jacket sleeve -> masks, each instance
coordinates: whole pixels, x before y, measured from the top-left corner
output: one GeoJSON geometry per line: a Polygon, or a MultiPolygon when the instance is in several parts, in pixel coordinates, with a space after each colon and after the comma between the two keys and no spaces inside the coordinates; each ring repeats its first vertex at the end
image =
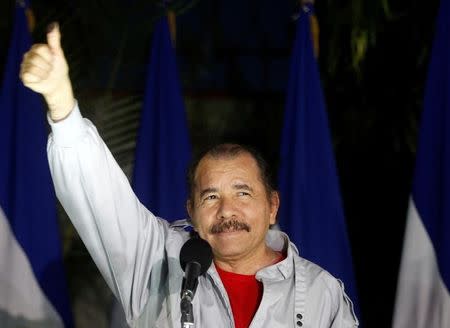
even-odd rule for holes
{"type": "Polygon", "coordinates": [[[358,327],[359,323],[357,318],[353,310],[353,304],[345,292],[343,284],[329,273],[316,265],[309,263],[309,269],[311,273],[311,277],[309,289],[306,301],[306,322],[308,327],[321,328],[351,328],[358,327]]]}
{"type": "Polygon", "coordinates": [[[158,219],[141,204],[133,192],[126,177],[116,162],[91,122],[82,118],[77,104],[71,114],[62,121],[55,123],[48,119],[53,131],[49,137],[47,149],[50,168],[57,196],[106,281],[122,304],[129,322],[140,314],[148,299],[150,286],[147,286],[153,265],[166,261],[164,254],[164,243],[168,225],[166,221],[158,219]]]}
{"type": "Polygon", "coordinates": [[[337,308],[333,321],[331,328],[351,328],[358,327],[359,323],[357,318],[354,312],[353,304],[349,297],[346,295],[343,284],[340,280],[336,280],[334,297],[337,308]]]}

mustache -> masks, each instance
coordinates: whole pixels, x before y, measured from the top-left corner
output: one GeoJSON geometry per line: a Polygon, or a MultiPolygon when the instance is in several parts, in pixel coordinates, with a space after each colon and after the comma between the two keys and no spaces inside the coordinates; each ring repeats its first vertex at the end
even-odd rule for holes
{"type": "Polygon", "coordinates": [[[216,224],[211,227],[210,232],[214,234],[221,233],[227,231],[237,231],[244,230],[248,232],[250,232],[250,226],[243,222],[239,221],[235,219],[231,219],[226,221],[220,222],[216,224]]]}

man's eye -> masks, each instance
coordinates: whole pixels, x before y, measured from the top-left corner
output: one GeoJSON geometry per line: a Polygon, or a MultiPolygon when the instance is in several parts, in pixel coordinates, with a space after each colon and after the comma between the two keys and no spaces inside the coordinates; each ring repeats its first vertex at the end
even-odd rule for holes
{"type": "Polygon", "coordinates": [[[250,193],[243,191],[237,193],[239,194],[237,195],[242,196],[249,196],[250,194],[250,193]]]}
{"type": "Polygon", "coordinates": [[[205,200],[212,200],[217,198],[217,195],[209,195],[205,197],[205,200]]]}

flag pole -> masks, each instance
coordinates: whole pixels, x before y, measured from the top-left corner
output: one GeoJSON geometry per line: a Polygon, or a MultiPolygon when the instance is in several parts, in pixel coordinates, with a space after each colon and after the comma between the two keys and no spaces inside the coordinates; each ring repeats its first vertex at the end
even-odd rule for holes
{"type": "Polygon", "coordinates": [[[176,48],[176,15],[174,11],[173,10],[169,10],[167,15],[168,19],[169,28],[172,44],[173,47],[176,48]]]}
{"type": "MultiPolygon", "coordinates": [[[[318,19],[315,13],[313,13],[310,17],[311,34],[313,45],[314,56],[317,60],[318,59],[320,50],[319,40],[320,30],[318,19]]],[[[306,4],[310,4],[314,5],[315,4],[315,0],[300,0],[300,1],[302,7],[306,5],[306,4]]]]}

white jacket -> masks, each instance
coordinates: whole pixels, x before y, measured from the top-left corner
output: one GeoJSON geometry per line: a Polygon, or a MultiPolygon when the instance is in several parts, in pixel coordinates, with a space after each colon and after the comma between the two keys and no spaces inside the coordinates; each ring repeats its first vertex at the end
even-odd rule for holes
{"type": "MultiPolygon", "coordinates": [[[[179,264],[179,250],[189,236],[180,222],[171,225],[166,221],[156,217],[141,204],[133,192],[128,181],[97,132],[92,123],[82,118],[77,106],[65,120],[55,123],[48,119],[53,131],[48,140],[48,157],[57,195],[102,274],[124,308],[128,323],[133,327],[180,327],[180,292],[183,273],[179,264]]],[[[287,259],[258,271],[255,277],[264,284],[262,300],[250,326],[254,328],[300,327],[315,328],[337,328],[358,327],[358,322],[353,311],[351,302],[345,293],[342,283],[318,266],[298,256],[298,252],[285,233],[278,231],[269,231],[266,238],[267,244],[276,251],[286,251],[287,259]]],[[[227,294],[213,263],[205,275],[200,278],[193,304],[196,327],[219,328],[234,328],[234,322],[227,294]]]]}

